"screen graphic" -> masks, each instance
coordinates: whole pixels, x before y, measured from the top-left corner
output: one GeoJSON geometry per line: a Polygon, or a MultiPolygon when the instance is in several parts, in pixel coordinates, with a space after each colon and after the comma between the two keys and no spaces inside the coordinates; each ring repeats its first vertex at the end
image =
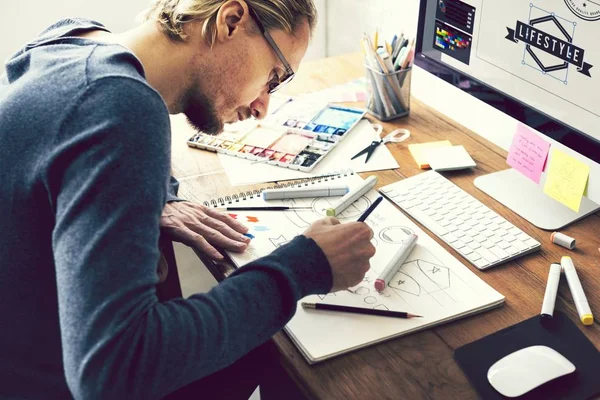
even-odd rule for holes
{"type": "Polygon", "coordinates": [[[527,23],[517,20],[514,28],[507,27],[508,34],[505,38],[515,43],[525,42],[525,50],[522,63],[561,81],[568,85],[568,74],[569,64],[576,66],[578,71],[591,78],[590,71],[591,65],[584,61],[585,53],[584,49],[573,44],[577,23],[559,16],[553,12],[548,12],[530,3],[530,12],[527,23]]]}
{"type": "Polygon", "coordinates": [[[471,51],[471,45],[472,37],[440,21],[436,21],[435,25],[434,46],[436,48],[440,51],[466,64],[469,64],[471,51]]]}
{"type": "Polygon", "coordinates": [[[499,92],[600,141],[600,102],[597,97],[600,92],[600,76],[596,69],[600,61],[600,20],[595,20],[596,10],[600,10],[600,1],[576,0],[464,0],[457,6],[458,0],[427,0],[426,16],[424,22],[421,55],[441,63],[491,87],[499,92]],[[450,9],[466,10],[468,6],[474,11],[470,26],[453,13],[451,18],[450,9]]]}
{"type": "Polygon", "coordinates": [[[457,28],[470,34],[473,34],[473,26],[475,15],[475,8],[472,6],[461,1],[455,0],[439,0],[436,12],[436,19],[449,24],[457,28]]]}

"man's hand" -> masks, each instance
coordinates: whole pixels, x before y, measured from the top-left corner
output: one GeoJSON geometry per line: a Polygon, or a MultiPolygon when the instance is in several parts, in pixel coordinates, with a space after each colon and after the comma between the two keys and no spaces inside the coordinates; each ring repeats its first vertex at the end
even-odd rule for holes
{"type": "Polygon", "coordinates": [[[250,239],[242,234],[249,230],[245,226],[228,215],[205,206],[188,202],[170,202],[164,207],[159,226],[174,240],[183,243],[204,253],[215,260],[222,260],[223,256],[214,246],[235,252],[245,252],[250,239]]]}
{"type": "Polygon", "coordinates": [[[333,277],[333,283],[332,292],[345,289],[359,283],[370,268],[369,260],[375,253],[375,248],[371,242],[373,231],[369,226],[362,222],[354,222],[342,224],[335,218],[328,217],[315,222],[304,232],[305,236],[313,239],[324,252],[331,266],[333,277]]]}

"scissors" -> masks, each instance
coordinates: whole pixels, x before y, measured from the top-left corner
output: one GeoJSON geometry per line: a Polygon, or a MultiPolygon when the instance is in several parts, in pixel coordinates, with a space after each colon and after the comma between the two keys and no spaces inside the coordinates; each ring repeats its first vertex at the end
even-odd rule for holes
{"type": "Polygon", "coordinates": [[[395,130],[391,132],[382,138],[379,138],[383,128],[381,125],[375,124],[373,126],[376,130],[376,139],[369,145],[351,158],[352,160],[366,153],[367,155],[365,161],[367,163],[377,147],[382,144],[402,142],[410,137],[410,133],[409,130],[401,128],[395,130]]]}

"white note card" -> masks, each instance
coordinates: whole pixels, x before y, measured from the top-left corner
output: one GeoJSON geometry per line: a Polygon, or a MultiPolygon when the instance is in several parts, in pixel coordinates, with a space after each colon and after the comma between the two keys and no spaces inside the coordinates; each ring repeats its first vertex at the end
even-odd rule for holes
{"type": "Polygon", "coordinates": [[[474,168],[476,164],[464,147],[460,145],[455,146],[432,148],[426,150],[426,159],[431,168],[432,169],[438,171],[444,171],[474,168]]]}

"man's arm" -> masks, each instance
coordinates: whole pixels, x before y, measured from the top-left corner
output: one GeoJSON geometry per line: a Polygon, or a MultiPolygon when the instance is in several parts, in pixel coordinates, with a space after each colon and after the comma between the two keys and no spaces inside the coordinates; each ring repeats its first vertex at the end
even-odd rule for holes
{"type": "Polygon", "coordinates": [[[157,94],[139,82],[117,78],[108,78],[92,85],[77,103],[45,165],[48,191],[56,213],[56,221],[52,239],[55,260],[61,335],[65,373],[69,387],[76,398],[156,398],[227,366],[280,330],[293,314],[297,300],[308,294],[328,291],[332,285],[332,277],[327,258],[313,240],[302,236],[267,257],[247,266],[208,293],[162,303],[158,302],[155,290],[158,253],[159,219],[166,200],[165,190],[170,164],[169,123],[166,108],[157,94]],[[107,104],[120,105],[109,110],[107,104]]]}
{"type": "Polygon", "coordinates": [[[236,252],[245,252],[250,239],[243,235],[248,230],[246,226],[225,214],[206,206],[186,201],[177,197],[179,183],[176,178],[170,176],[167,188],[167,203],[164,208],[160,221],[160,227],[172,240],[183,243],[200,251],[214,260],[224,260],[223,256],[216,248],[236,252]]]}
{"type": "Polygon", "coordinates": [[[184,199],[180,199],[177,195],[178,194],[179,184],[178,180],[174,177],[170,175],[169,180],[167,187],[167,202],[171,202],[172,201],[177,202],[184,201],[184,199]]]}

